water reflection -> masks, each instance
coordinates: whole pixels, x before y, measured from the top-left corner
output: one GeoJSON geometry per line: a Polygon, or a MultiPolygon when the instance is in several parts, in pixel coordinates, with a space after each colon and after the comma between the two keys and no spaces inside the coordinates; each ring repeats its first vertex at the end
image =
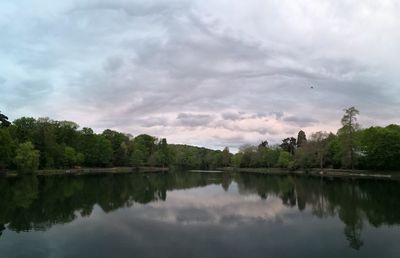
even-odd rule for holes
{"type": "MultiPolygon", "coordinates": [[[[320,229],[328,222],[333,225],[335,220],[341,221],[342,237],[353,250],[360,250],[367,245],[363,238],[363,231],[366,226],[380,227],[400,224],[400,207],[397,200],[400,195],[399,182],[323,180],[299,177],[275,177],[255,175],[231,174],[172,173],[163,175],[114,175],[75,177],[27,177],[15,179],[0,179],[0,243],[5,238],[1,234],[6,230],[15,232],[30,231],[48,231],[56,224],[70,224],[83,218],[94,218],[97,206],[106,214],[110,214],[107,222],[114,227],[123,221],[130,220],[120,228],[134,223],[134,228],[139,228],[145,224],[137,225],[138,220],[149,223],[144,231],[156,231],[159,235],[161,229],[150,225],[168,225],[175,230],[181,227],[208,227],[204,234],[222,228],[225,233],[233,228],[239,232],[246,232],[245,228],[257,227],[248,231],[255,237],[261,228],[286,234],[284,242],[290,238],[295,239],[296,230],[306,232],[312,226],[311,218],[320,218],[320,229]]],[[[181,230],[175,233],[183,237],[185,233],[181,230]]]]}

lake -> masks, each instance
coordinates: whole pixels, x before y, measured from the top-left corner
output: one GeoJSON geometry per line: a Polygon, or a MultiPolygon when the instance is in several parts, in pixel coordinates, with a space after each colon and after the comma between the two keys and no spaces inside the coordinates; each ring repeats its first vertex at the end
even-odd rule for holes
{"type": "Polygon", "coordinates": [[[324,180],[316,178],[241,174],[180,172],[164,174],[136,174],[114,175],[32,177],[0,179],[0,257],[152,257],[400,257],[400,182],[369,180],[324,180]]]}

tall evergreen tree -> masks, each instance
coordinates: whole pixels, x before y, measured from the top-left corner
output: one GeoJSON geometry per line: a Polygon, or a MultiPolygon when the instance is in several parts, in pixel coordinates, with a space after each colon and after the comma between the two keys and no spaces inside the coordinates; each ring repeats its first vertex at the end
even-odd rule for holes
{"type": "Polygon", "coordinates": [[[343,126],[339,131],[339,133],[343,135],[343,143],[345,159],[349,158],[349,165],[353,170],[354,168],[354,135],[355,131],[359,128],[359,126],[357,122],[357,116],[359,112],[355,107],[351,107],[347,109],[344,109],[345,113],[343,117],[342,118],[341,122],[343,126]]]}
{"type": "Polygon", "coordinates": [[[8,121],[8,117],[3,114],[2,115],[0,111],[0,127],[8,127],[12,124],[8,121]]]}
{"type": "Polygon", "coordinates": [[[298,133],[297,140],[297,147],[301,147],[303,145],[307,142],[306,135],[304,131],[300,130],[298,133]]]}

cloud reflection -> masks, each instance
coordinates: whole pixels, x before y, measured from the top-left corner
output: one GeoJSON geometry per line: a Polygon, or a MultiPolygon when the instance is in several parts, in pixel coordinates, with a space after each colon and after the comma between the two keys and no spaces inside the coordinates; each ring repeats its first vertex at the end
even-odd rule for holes
{"type": "MultiPolygon", "coordinates": [[[[262,199],[256,194],[241,195],[236,191],[232,191],[224,192],[219,185],[209,185],[205,187],[187,190],[176,190],[167,193],[168,199],[164,202],[154,202],[147,204],[143,207],[132,210],[132,215],[140,219],[170,223],[175,223],[185,225],[194,225],[198,224],[211,225],[225,225],[234,226],[242,223],[251,222],[258,220],[274,220],[281,219],[282,216],[291,212],[290,208],[283,205],[281,199],[273,197],[266,199],[262,199]]],[[[230,187],[237,188],[236,183],[230,187]]]]}

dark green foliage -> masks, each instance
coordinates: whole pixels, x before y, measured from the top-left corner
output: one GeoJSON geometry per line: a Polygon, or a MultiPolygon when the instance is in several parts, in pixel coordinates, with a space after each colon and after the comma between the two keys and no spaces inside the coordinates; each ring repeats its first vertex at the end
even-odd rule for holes
{"type": "Polygon", "coordinates": [[[354,168],[355,162],[354,151],[355,153],[355,139],[354,135],[359,126],[357,123],[357,116],[359,112],[356,108],[352,107],[345,109],[345,113],[341,121],[343,127],[338,131],[338,135],[339,135],[342,141],[342,146],[343,153],[342,161],[343,159],[342,165],[349,168],[354,168]]]}
{"type": "Polygon", "coordinates": [[[13,160],[15,156],[15,150],[16,146],[15,141],[11,136],[9,130],[9,128],[0,128],[0,170],[2,169],[9,168],[12,166],[13,160]]]}
{"type": "Polygon", "coordinates": [[[0,169],[11,169],[16,167],[14,162],[16,146],[20,143],[31,142],[35,148],[40,154],[39,163],[39,168],[71,168],[79,166],[96,167],[123,166],[140,166],[144,165],[165,166],[171,165],[172,157],[166,139],[159,140],[152,136],[143,134],[134,138],[126,134],[108,129],[101,134],[96,134],[91,128],[83,128],[79,131],[79,125],[73,122],[67,121],[57,121],[46,118],[41,118],[37,119],[25,117],[14,120],[13,124],[6,128],[0,128],[0,169]]]}
{"type": "Polygon", "coordinates": [[[122,166],[126,165],[129,161],[129,152],[128,148],[130,139],[127,135],[119,132],[108,129],[101,134],[108,140],[109,140],[112,146],[113,152],[113,156],[112,163],[116,166],[122,166]]]}
{"type": "Polygon", "coordinates": [[[150,165],[156,165],[157,161],[156,160],[155,153],[157,150],[157,138],[154,137],[146,134],[141,134],[133,139],[132,145],[133,151],[131,155],[130,154],[130,159],[131,165],[135,166],[150,165]]]}
{"type": "Polygon", "coordinates": [[[221,163],[222,163],[221,165],[225,167],[226,167],[230,166],[231,162],[232,155],[229,151],[229,148],[227,147],[225,147],[222,152],[222,158],[221,156],[222,160],[221,163]]]}
{"type": "Polygon", "coordinates": [[[390,169],[392,170],[400,168],[400,127],[397,125],[390,125],[384,128],[378,127],[371,127],[362,131],[359,133],[360,141],[360,159],[359,164],[363,167],[373,169],[390,169]]]}
{"type": "Polygon", "coordinates": [[[18,172],[21,173],[32,173],[36,171],[38,169],[39,165],[39,153],[36,149],[35,151],[34,145],[30,142],[20,143],[16,151],[16,156],[14,160],[15,163],[17,167],[18,172]]]}
{"type": "Polygon", "coordinates": [[[164,137],[163,140],[162,138],[158,144],[157,149],[157,151],[155,152],[155,156],[156,164],[154,165],[168,166],[169,163],[170,165],[171,159],[171,158],[168,147],[167,141],[164,137]]]}
{"type": "Polygon", "coordinates": [[[280,146],[283,150],[292,154],[294,154],[297,146],[297,142],[295,138],[293,137],[289,137],[282,140],[282,144],[280,146]]]}
{"type": "Polygon", "coordinates": [[[304,131],[300,130],[297,137],[297,146],[298,148],[303,146],[307,142],[306,135],[304,131]]]}
{"type": "Polygon", "coordinates": [[[8,121],[8,117],[3,114],[2,115],[0,111],[0,128],[8,127],[12,124],[8,121]]]}
{"type": "Polygon", "coordinates": [[[82,153],[78,152],[73,148],[68,146],[66,146],[64,150],[64,163],[65,167],[73,167],[82,164],[84,160],[84,156],[82,153]]]}
{"type": "Polygon", "coordinates": [[[277,164],[278,167],[285,168],[289,168],[290,163],[293,159],[292,155],[289,152],[282,150],[280,153],[277,164]]]}
{"type": "Polygon", "coordinates": [[[269,147],[266,141],[264,141],[256,147],[251,145],[245,145],[240,148],[238,153],[231,157],[231,165],[234,167],[254,167],[252,168],[261,167],[276,167],[281,150],[280,147],[275,146],[269,147]]]}
{"type": "Polygon", "coordinates": [[[32,141],[34,137],[34,135],[36,128],[36,121],[34,118],[22,117],[23,118],[16,119],[13,123],[13,128],[14,136],[19,142],[32,141]]]}
{"type": "Polygon", "coordinates": [[[113,158],[113,151],[111,142],[104,136],[95,134],[91,129],[85,128],[82,131],[80,138],[80,145],[79,150],[85,158],[84,164],[85,166],[98,167],[96,166],[102,167],[111,166],[113,158]]]}
{"type": "Polygon", "coordinates": [[[173,144],[169,147],[174,158],[173,159],[172,164],[183,168],[202,169],[214,169],[222,166],[223,156],[221,151],[185,145],[177,145],[173,144]]]}

